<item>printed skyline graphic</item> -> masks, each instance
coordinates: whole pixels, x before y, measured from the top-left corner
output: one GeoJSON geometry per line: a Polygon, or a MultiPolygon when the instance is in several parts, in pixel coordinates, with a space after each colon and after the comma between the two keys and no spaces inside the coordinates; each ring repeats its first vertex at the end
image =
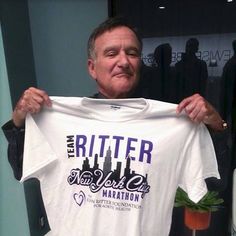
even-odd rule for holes
{"type": "MultiPolygon", "coordinates": [[[[121,178],[122,166],[122,162],[117,162],[116,164],[116,168],[112,171],[112,153],[110,147],[110,145],[107,151],[106,150],[106,155],[104,158],[103,169],[101,168],[99,168],[98,159],[98,154],[95,154],[94,158],[94,162],[93,167],[90,167],[89,159],[87,156],[86,158],[83,162],[82,168],[82,172],[87,171],[94,171],[97,169],[101,169],[103,172],[105,177],[106,176],[111,172],[113,172],[109,178],[111,180],[119,181],[121,178]]],[[[131,178],[140,174],[136,174],[134,170],[131,170],[130,165],[131,167],[131,159],[128,155],[128,157],[126,157],[126,165],[124,169],[124,176],[126,177],[125,182],[129,181],[131,178]]],[[[145,177],[143,177],[143,179],[146,183],[147,181],[147,173],[145,177]]]]}
{"type": "Polygon", "coordinates": [[[94,193],[104,189],[108,190],[112,190],[114,195],[117,191],[121,191],[125,190],[131,194],[137,193],[143,198],[148,191],[149,193],[150,187],[147,180],[148,176],[147,174],[144,176],[138,173],[131,169],[131,159],[128,154],[126,158],[125,166],[122,168],[122,162],[116,161],[116,168],[112,171],[112,161],[115,161],[115,158],[112,158],[112,152],[110,146],[106,151],[102,168],[99,167],[98,158],[99,160],[98,154],[95,154],[93,160],[93,167],[90,163],[91,161],[87,156],[82,165],[82,169],[78,168],[72,169],[69,176],[67,180],[70,185],[75,185],[73,184],[89,187],[90,191],[94,193]]]}

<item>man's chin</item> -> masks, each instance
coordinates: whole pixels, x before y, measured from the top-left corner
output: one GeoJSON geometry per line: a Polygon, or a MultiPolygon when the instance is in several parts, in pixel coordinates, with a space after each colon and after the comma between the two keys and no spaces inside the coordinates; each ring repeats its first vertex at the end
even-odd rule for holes
{"type": "Polygon", "coordinates": [[[135,88],[135,86],[133,85],[123,85],[125,84],[118,86],[114,89],[113,90],[113,94],[115,98],[128,98],[133,92],[135,88]]]}

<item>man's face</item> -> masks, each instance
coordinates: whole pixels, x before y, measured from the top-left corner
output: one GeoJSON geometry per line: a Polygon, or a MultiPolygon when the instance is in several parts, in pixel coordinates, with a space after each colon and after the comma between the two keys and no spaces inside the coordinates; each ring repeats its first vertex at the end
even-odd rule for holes
{"type": "Polygon", "coordinates": [[[118,27],[114,29],[106,32],[98,37],[95,41],[95,58],[88,60],[88,67],[90,75],[97,81],[98,88],[99,92],[108,98],[123,98],[128,97],[135,88],[139,80],[139,71],[141,63],[140,56],[140,46],[138,41],[135,35],[129,28],[125,27],[118,27]]]}

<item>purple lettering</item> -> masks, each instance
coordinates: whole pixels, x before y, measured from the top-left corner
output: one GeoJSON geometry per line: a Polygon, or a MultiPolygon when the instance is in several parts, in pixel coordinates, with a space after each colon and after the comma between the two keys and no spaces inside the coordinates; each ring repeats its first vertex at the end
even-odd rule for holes
{"type": "Polygon", "coordinates": [[[89,151],[89,155],[90,157],[93,156],[93,149],[94,145],[95,135],[92,135],[91,138],[90,146],[89,151]]]}
{"type": "Polygon", "coordinates": [[[102,140],[101,141],[100,156],[103,157],[104,155],[104,151],[105,143],[106,139],[109,139],[109,136],[107,135],[99,135],[98,138],[102,140]]]}
{"type": "Polygon", "coordinates": [[[85,157],[86,148],[85,145],[87,141],[87,137],[84,135],[76,135],[76,156],[78,157],[83,156],[81,157],[85,157]],[[82,155],[80,155],[80,148],[82,152],[82,155]]]}
{"type": "Polygon", "coordinates": [[[118,158],[118,155],[120,143],[121,140],[124,140],[124,137],[120,136],[113,136],[113,139],[117,140],[116,141],[115,145],[114,158],[118,158]]]}
{"type": "Polygon", "coordinates": [[[150,165],[151,161],[151,152],[153,149],[153,143],[149,141],[145,140],[141,140],[141,147],[140,151],[139,160],[141,162],[143,162],[144,156],[145,154],[147,158],[147,163],[149,163],[150,165]]]}
{"type": "MultiPolygon", "coordinates": [[[[135,150],[135,147],[132,146],[132,142],[136,142],[139,141],[135,138],[128,138],[127,143],[126,154],[126,158],[130,153],[130,152],[135,150]]],[[[130,155],[130,157],[132,160],[136,160],[134,159],[136,158],[130,155]]]]}

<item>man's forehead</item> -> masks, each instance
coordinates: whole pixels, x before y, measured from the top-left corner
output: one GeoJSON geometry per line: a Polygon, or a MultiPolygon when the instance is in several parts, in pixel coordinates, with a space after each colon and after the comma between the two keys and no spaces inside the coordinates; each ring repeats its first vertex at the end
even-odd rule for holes
{"type": "Polygon", "coordinates": [[[95,48],[96,46],[96,45],[101,43],[103,44],[98,46],[106,46],[111,45],[115,42],[126,42],[134,47],[134,46],[138,48],[140,47],[139,42],[135,34],[132,30],[127,27],[123,26],[119,27],[112,29],[104,32],[104,33],[97,37],[97,38],[95,41],[95,48]]]}

